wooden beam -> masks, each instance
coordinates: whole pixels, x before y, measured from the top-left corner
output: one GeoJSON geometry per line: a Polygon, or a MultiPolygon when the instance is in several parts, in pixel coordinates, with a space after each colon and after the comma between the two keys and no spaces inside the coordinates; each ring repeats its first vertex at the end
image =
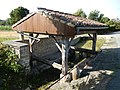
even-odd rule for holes
{"type": "Polygon", "coordinates": [[[93,39],[92,50],[95,51],[96,51],[96,43],[97,37],[97,33],[93,33],[93,39]]]}
{"type": "MultiPolygon", "coordinates": [[[[33,52],[32,47],[32,40],[34,39],[30,38],[29,39],[29,43],[30,53],[32,53],[33,52]]],[[[28,36],[33,37],[33,34],[31,33],[28,34],[30,35],[28,36]]]]}
{"type": "MultiPolygon", "coordinates": [[[[33,39],[31,43],[33,45],[36,39],[33,39]]],[[[33,38],[38,38],[39,34],[35,34],[37,35],[33,38]]],[[[39,41],[40,41],[40,40],[39,39],[39,41]]]]}
{"type": "Polygon", "coordinates": [[[82,30],[84,31],[80,30],[77,30],[76,33],[76,35],[82,34],[95,33],[97,32],[94,30],[82,30]]]}
{"type": "Polygon", "coordinates": [[[91,39],[92,39],[94,38],[90,35],[92,34],[88,34],[91,39]]]}
{"type": "MultiPolygon", "coordinates": [[[[62,70],[62,65],[59,64],[51,60],[52,61],[48,60],[43,60],[39,59],[39,61],[47,65],[52,66],[57,69],[62,70]]],[[[54,61],[56,61],[62,59],[60,58],[59,58],[54,61]]]]}
{"type": "Polygon", "coordinates": [[[54,62],[52,65],[53,67],[57,69],[62,70],[62,65],[59,64],[54,62]]]}
{"type": "Polygon", "coordinates": [[[69,39],[65,37],[63,37],[62,42],[62,75],[66,75],[68,70],[68,58],[69,44],[69,39]]]}
{"type": "Polygon", "coordinates": [[[20,34],[19,34],[19,39],[23,41],[24,41],[24,35],[20,34]]]}
{"type": "Polygon", "coordinates": [[[36,38],[27,34],[23,34],[25,33],[23,32],[18,31],[16,32],[22,35],[27,36],[30,38],[34,39],[38,41],[40,41],[40,39],[38,38],[36,38]]]}
{"type": "Polygon", "coordinates": [[[62,54],[62,50],[61,46],[57,40],[53,35],[52,37],[54,40],[56,45],[62,54]]]}

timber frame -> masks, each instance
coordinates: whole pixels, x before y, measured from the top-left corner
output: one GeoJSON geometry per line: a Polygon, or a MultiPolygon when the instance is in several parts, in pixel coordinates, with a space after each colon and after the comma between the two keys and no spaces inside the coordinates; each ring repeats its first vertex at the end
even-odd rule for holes
{"type": "Polygon", "coordinates": [[[17,31],[20,35],[21,40],[24,41],[24,36],[28,36],[29,38],[29,43],[31,60],[32,58],[32,50],[33,52],[32,46],[35,41],[35,40],[40,41],[39,37],[38,39],[39,34],[43,34],[51,36],[54,40],[56,45],[61,53],[62,65],[59,64],[54,62],[49,62],[49,60],[44,61],[43,63],[46,63],[52,66],[61,70],[62,75],[65,76],[68,72],[68,54],[71,47],[71,43],[75,36],[78,35],[84,34],[88,34],[90,39],[93,41],[92,46],[92,50],[83,49],[79,48],[73,48],[77,51],[81,52],[85,52],[89,53],[96,54],[96,48],[97,32],[99,32],[101,30],[105,30],[108,28],[106,24],[101,23],[91,20],[83,18],[70,14],[61,12],[48,9],[44,8],[38,8],[38,12],[35,12],[28,15],[22,19],[12,26],[13,30],[17,31]],[[61,42],[57,41],[56,37],[59,37],[57,36],[61,37],[61,42]],[[38,34],[36,36],[32,35],[34,34],[38,34]],[[24,34],[27,33],[29,34],[24,34]]]}
{"type": "MultiPolygon", "coordinates": [[[[96,47],[97,33],[96,34],[94,30],[94,34],[93,31],[90,35],[90,33],[88,33],[89,37],[92,41],[93,42],[92,45],[92,50],[91,50],[80,48],[71,47],[71,43],[74,38],[75,37],[69,37],[61,36],[61,43],[58,42],[56,38],[58,36],[52,35],[49,36],[52,37],[54,40],[56,45],[61,53],[62,56],[61,57],[62,61],[62,65],[59,64],[55,62],[49,62],[48,60],[40,61],[42,62],[49,65],[53,66],[53,67],[58,69],[61,70],[62,74],[65,75],[66,75],[68,70],[69,70],[68,67],[68,53],[70,48],[72,48],[76,51],[90,53],[90,54],[94,54],[98,53],[96,51],[96,47]]],[[[29,41],[30,53],[31,61],[32,59],[32,53],[33,49],[32,51],[32,46],[35,41],[35,40],[40,41],[39,37],[38,39],[39,34],[38,33],[35,37],[33,34],[34,33],[29,33],[29,35],[27,34],[22,33],[24,32],[17,32],[20,34],[21,38],[21,40],[25,41],[24,40],[24,36],[28,36],[29,37],[29,41]]]]}

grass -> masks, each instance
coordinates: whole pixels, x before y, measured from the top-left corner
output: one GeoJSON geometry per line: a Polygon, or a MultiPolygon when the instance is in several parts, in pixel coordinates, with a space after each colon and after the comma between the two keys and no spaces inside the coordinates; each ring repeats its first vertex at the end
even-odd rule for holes
{"type": "Polygon", "coordinates": [[[0,36],[0,42],[6,41],[9,40],[14,40],[19,38],[1,38],[0,36]]]}
{"type": "Polygon", "coordinates": [[[0,30],[3,31],[11,31],[12,29],[12,27],[10,26],[0,26],[0,30]]]}
{"type": "MultiPolygon", "coordinates": [[[[81,42],[76,45],[76,47],[79,47],[89,49],[93,49],[91,48],[92,46],[92,41],[90,40],[82,40],[81,42]]],[[[99,51],[101,47],[102,47],[105,42],[106,41],[102,38],[98,38],[100,39],[97,39],[96,48],[97,51],[99,51]]]]}

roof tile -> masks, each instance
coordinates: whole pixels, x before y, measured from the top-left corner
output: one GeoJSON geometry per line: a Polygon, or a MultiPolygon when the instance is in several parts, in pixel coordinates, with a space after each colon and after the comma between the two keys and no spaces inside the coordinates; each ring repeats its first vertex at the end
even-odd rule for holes
{"type": "Polygon", "coordinates": [[[82,27],[87,27],[85,26],[89,27],[87,26],[91,27],[95,26],[93,27],[103,27],[108,25],[92,20],[91,20],[84,18],[74,15],[70,14],[57,11],[49,10],[51,9],[42,8],[38,8],[39,11],[44,13],[49,17],[50,16],[54,18],[52,19],[56,18],[62,20],[64,22],[66,22],[67,25],[70,25],[68,24],[67,23],[70,23],[74,25],[75,28],[77,26],[82,27]]]}

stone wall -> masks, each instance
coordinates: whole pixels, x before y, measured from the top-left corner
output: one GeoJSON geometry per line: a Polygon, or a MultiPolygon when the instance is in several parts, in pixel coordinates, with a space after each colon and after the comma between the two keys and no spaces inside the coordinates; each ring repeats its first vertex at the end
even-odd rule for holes
{"type": "MultiPolygon", "coordinates": [[[[30,56],[29,47],[28,40],[24,41],[24,42],[19,40],[11,41],[4,42],[4,44],[7,44],[13,46],[15,50],[16,54],[20,55],[19,56],[19,63],[23,65],[26,71],[30,71],[30,67],[34,72],[35,70],[35,73],[39,71],[43,71],[43,70],[48,68],[51,67],[45,64],[41,63],[41,60],[47,60],[55,62],[59,62],[61,61],[57,59],[61,57],[61,54],[58,49],[56,45],[55,44],[55,40],[54,42],[53,38],[49,37],[51,38],[42,38],[39,42],[35,41],[32,47],[33,47],[33,52],[32,54],[34,58],[30,61],[30,56]]],[[[79,38],[75,38],[77,39],[73,40],[72,45],[76,44],[79,40],[79,38]]],[[[57,38],[58,40],[60,39],[58,38],[57,38]]]]}
{"type": "MultiPolygon", "coordinates": [[[[37,56],[39,59],[46,57],[52,55],[57,52],[58,52],[58,48],[57,48],[53,39],[51,38],[43,38],[39,41],[41,42],[38,42],[36,41],[33,46],[33,55],[37,56]]],[[[49,58],[50,57],[48,57],[48,58],[49,58]]]]}
{"type": "Polygon", "coordinates": [[[27,72],[27,74],[30,70],[30,66],[29,62],[30,64],[30,59],[29,48],[28,44],[20,42],[21,41],[7,41],[2,43],[5,44],[12,46],[14,49],[16,54],[18,55],[19,59],[18,63],[19,63],[25,68],[25,72],[27,72]]]}

